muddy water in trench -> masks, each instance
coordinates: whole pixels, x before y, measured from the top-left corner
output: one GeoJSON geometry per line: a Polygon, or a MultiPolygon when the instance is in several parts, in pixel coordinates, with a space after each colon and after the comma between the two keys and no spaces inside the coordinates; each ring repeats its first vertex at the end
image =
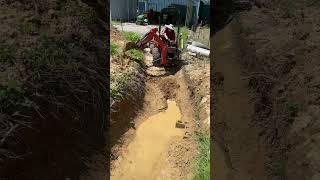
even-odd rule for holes
{"type": "Polygon", "coordinates": [[[111,176],[111,180],[127,180],[156,179],[160,175],[161,165],[157,163],[161,157],[168,147],[169,143],[172,138],[179,137],[183,137],[183,130],[175,127],[176,122],[181,119],[181,113],[178,106],[174,101],[168,100],[168,108],[164,111],[150,117],[143,122],[139,125],[136,131],[136,135],[132,142],[128,146],[126,150],[127,151],[126,155],[120,164],[115,174],[111,176]]]}

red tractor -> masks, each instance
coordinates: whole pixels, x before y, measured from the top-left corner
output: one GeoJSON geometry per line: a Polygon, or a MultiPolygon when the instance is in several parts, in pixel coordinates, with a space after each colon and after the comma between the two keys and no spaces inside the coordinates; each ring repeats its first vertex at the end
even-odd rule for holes
{"type": "Polygon", "coordinates": [[[181,50],[179,49],[179,45],[178,40],[173,41],[169,41],[166,39],[164,34],[160,33],[160,36],[157,28],[153,28],[140,40],[136,43],[137,46],[141,48],[142,47],[149,43],[149,45],[151,52],[153,56],[153,64],[156,65],[165,65],[163,66],[172,65],[176,65],[177,62],[180,58],[180,54],[181,50]]]}
{"type": "Polygon", "coordinates": [[[179,49],[180,37],[181,37],[179,32],[180,30],[179,26],[176,36],[174,30],[172,25],[166,25],[162,31],[161,28],[161,24],[160,22],[159,28],[154,28],[152,29],[139,40],[136,44],[139,48],[143,47],[147,44],[149,44],[150,49],[153,56],[153,65],[159,65],[168,66],[177,65],[177,64],[180,59],[181,50],[179,49]]]}

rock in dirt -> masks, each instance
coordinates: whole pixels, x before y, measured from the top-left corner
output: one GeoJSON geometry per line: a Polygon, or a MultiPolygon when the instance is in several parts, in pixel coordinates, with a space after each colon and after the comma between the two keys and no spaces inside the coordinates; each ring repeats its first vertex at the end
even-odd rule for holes
{"type": "Polygon", "coordinates": [[[184,124],[180,121],[179,120],[176,124],[176,128],[185,128],[185,124],[184,124]]]}

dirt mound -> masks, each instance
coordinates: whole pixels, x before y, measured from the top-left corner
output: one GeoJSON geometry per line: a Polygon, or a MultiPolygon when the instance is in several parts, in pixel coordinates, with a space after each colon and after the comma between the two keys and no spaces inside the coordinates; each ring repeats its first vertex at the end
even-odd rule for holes
{"type": "Polygon", "coordinates": [[[107,63],[104,59],[107,55],[106,36],[106,27],[101,19],[97,4],[92,8],[89,0],[89,5],[80,1],[10,1],[0,0],[0,19],[2,26],[0,33],[1,39],[0,43],[1,79],[0,92],[1,116],[6,119],[0,127],[6,134],[0,134],[2,140],[0,157],[1,161],[0,174],[5,177],[10,177],[16,179],[63,179],[67,177],[77,178],[88,168],[86,163],[93,153],[101,150],[105,142],[103,131],[106,125],[107,113],[107,63]]]}
{"type": "Polygon", "coordinates": [[[303,179],[307,179],[318,178],[318,172],[314,171],[319,168],[319,152],[314,148],[319,144],[316,134],[311,133],[320,128],[316,120],[312,120],[317,113],[319,96],[317,92],[318,73],[319,63],[317,59],[320,52],[314,45],[320,43],[319,32],[319,17],[318,4],[309,5],[307,1],[280,1],[277,3],[271,3],[271,8],[255,8],[250,12],[241,15],[241,31],[242,41],[241,45],[243,54],[242,63],[247,69],[248,74],[245,78],[249,79],[249,84],[252,89],[252,98],[255,103],[255,117],[254,124],[261,128],[260,136],[264,138],[270,149],[268,153],[269,158],[267,167],[270,171],[270,178],[303,179]]]}
{"type": "Polygon", "coordinates": [[[129,42],[127,43],[126,44],[124,50],[124,52],[129,50],[132,49],[138,49],[138,47],[135,42],[129,42]]]}

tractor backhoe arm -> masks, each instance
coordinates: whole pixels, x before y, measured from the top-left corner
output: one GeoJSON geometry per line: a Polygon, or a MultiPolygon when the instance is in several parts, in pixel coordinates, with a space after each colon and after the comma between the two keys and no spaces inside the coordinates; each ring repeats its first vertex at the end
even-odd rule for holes
{"type": "Polygon", "coordinates": [[[158,30],[156,29],[158,28],[154,28],[152,29],[141,38],[136,44],[140,49],[142,47],[149,42],[156,36],[158,35],[156,34],[158,30]]]}
{"type": "Polygon", "coordinates": [[[165,65],[167,64],[167,51],[168,47],[165,42],[163,42],[158,34],[157,35],[158,30],[157,28],[153,28],[139,40],[136,44],[139,48],[143,47],[145,45],[149,42],[153,40],[157,45],[157,47],[161,49],[161,52],[162,64],[165,65]]]}

